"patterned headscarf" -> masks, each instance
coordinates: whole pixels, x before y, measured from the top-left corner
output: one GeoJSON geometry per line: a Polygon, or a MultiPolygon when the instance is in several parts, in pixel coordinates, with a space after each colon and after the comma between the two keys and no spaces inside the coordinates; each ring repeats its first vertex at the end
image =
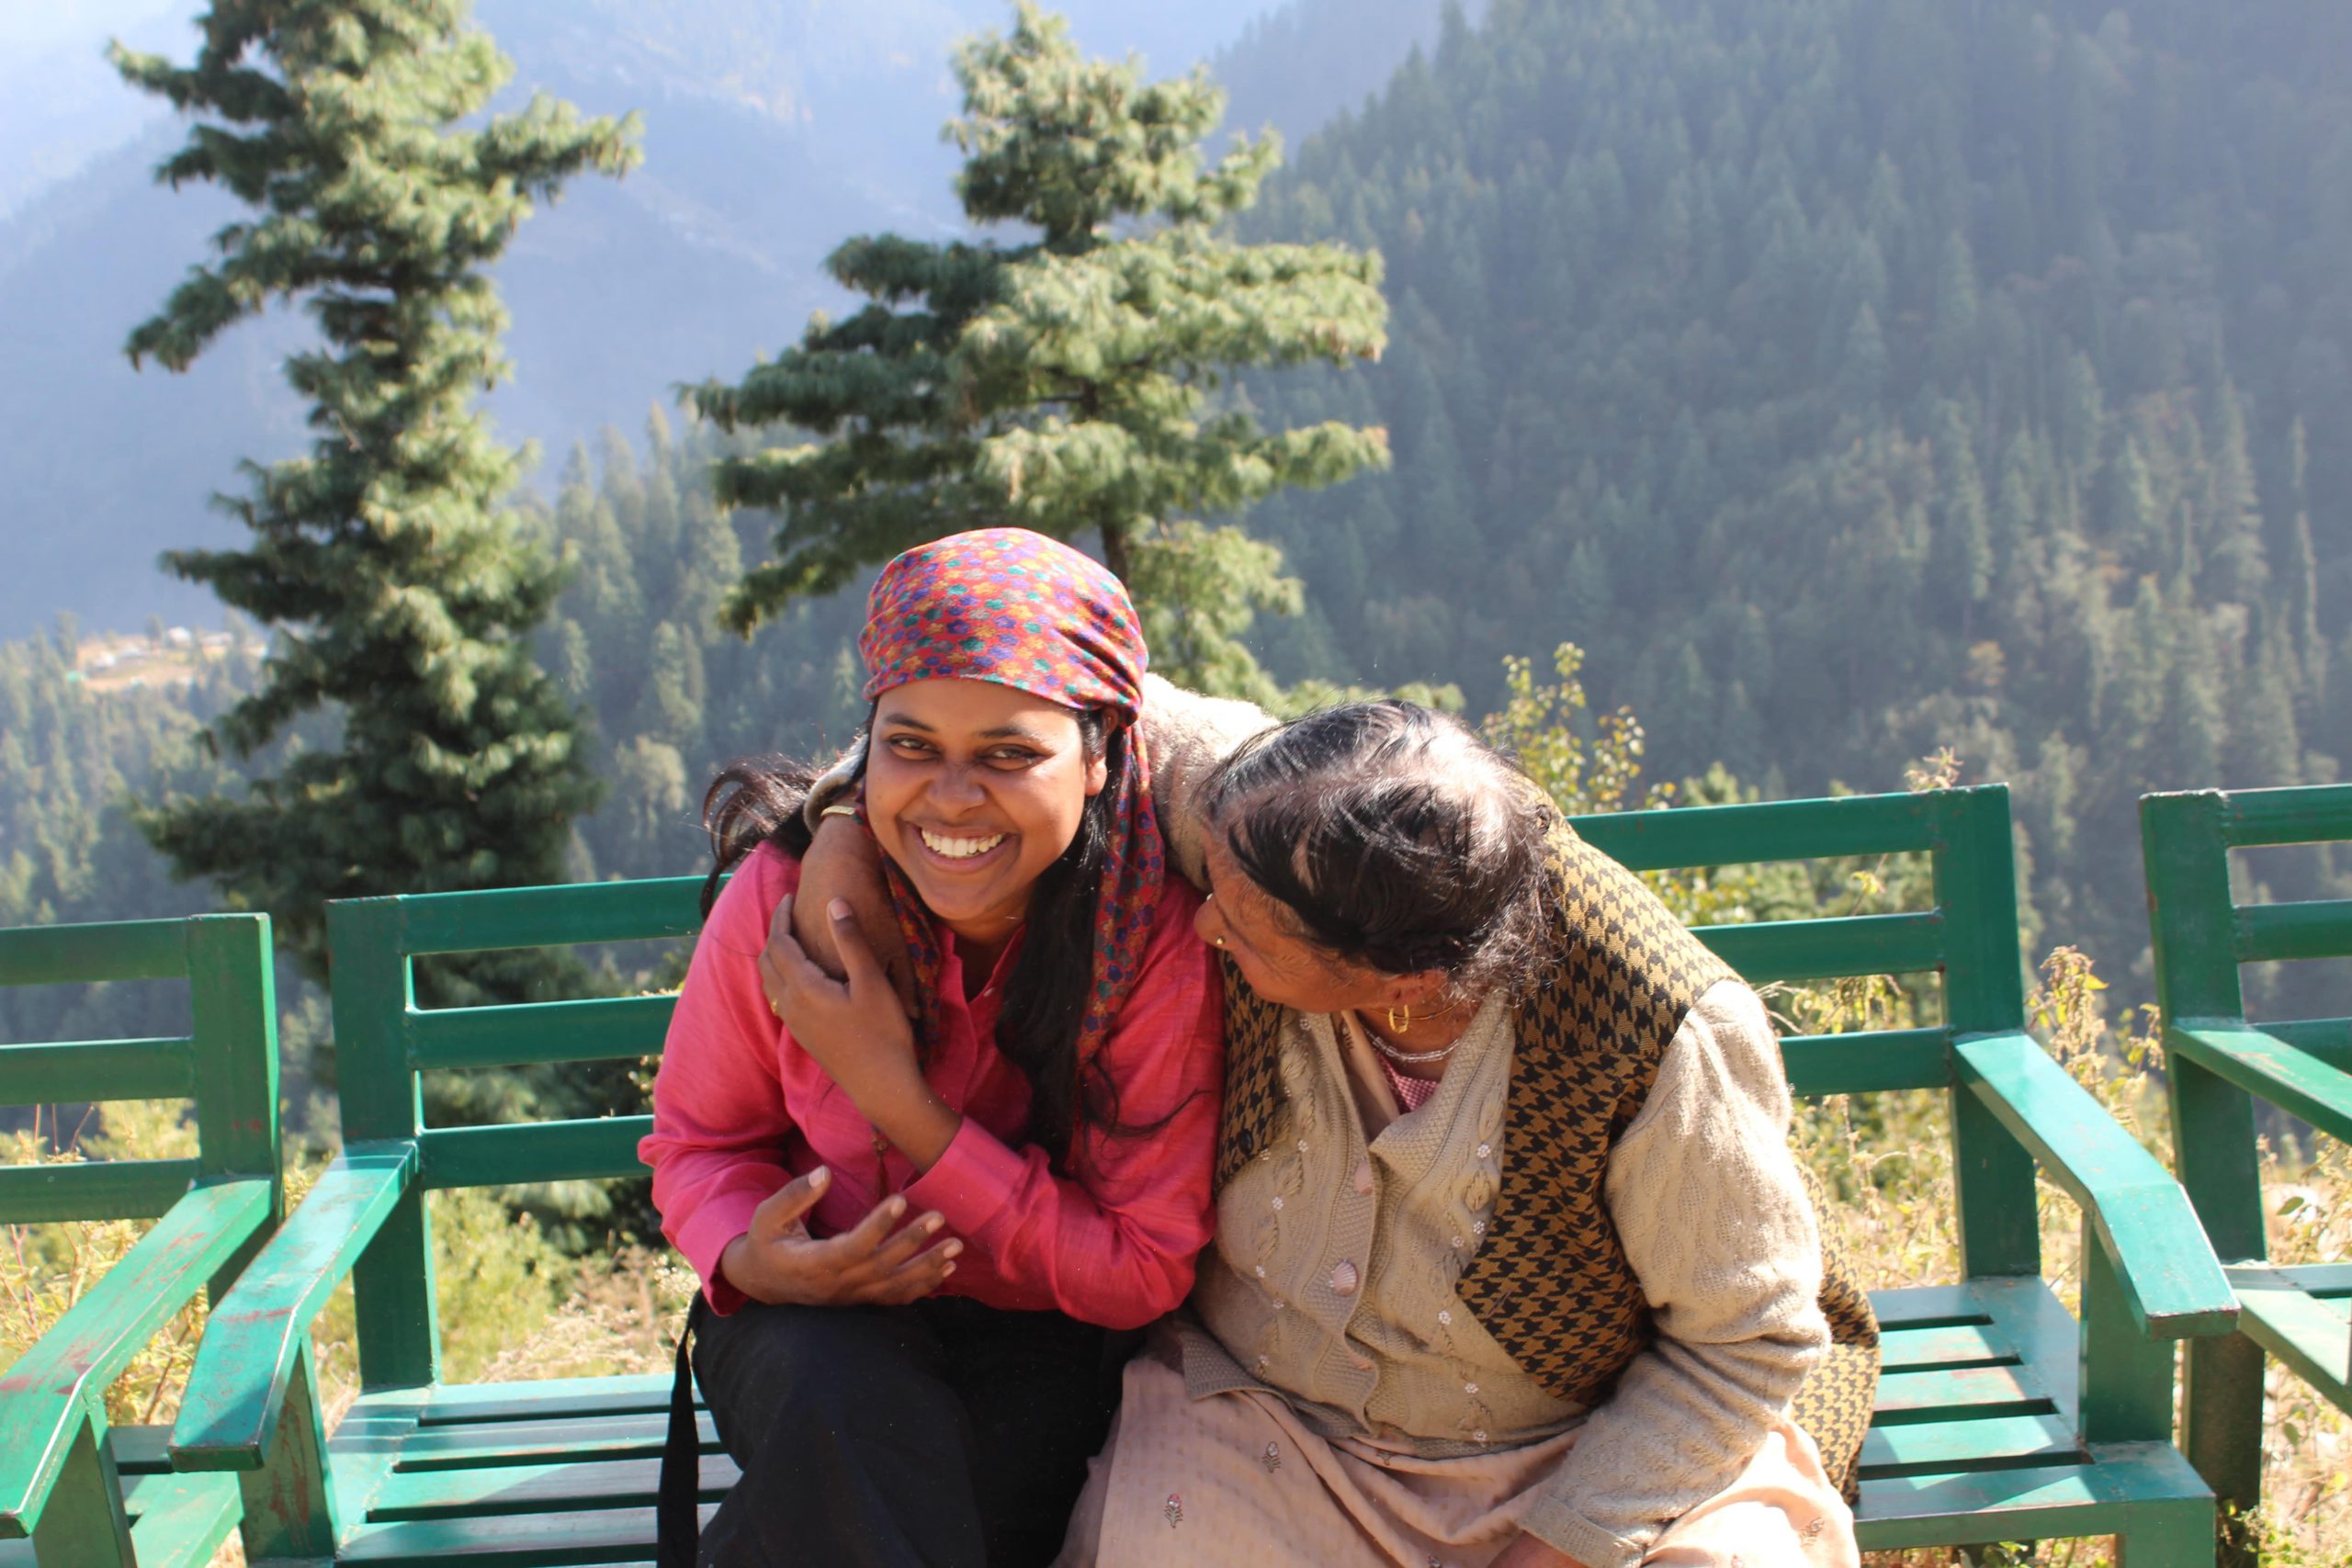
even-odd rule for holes
{"type": "MultiPolygon", "coordinates": [[[[887,565],[872,589],[858,649],[868,671],[865,699],[917,679],[951,678],[995,682],[1076,709],[1102,709],[1109,725],[1109,845],[1098,897],[1091,984],[1078,1043],[1080,1067],[1096,1055],[1133,982],[1156,917],[1165,875],[1162,842],[1148,789],[1148,762],[1136,725],[1148,657],[1138,617],[1124,587],[1108,570],[1065,545],[1024,529],[998,528],[955,535],[909,550],[887,565]]],[[[916,1037],[927,1050],[935,1040],[936,995],[944,958],[928,914],[906,875],[885,856],[886,877],[917,978],[916,1037]]]]}

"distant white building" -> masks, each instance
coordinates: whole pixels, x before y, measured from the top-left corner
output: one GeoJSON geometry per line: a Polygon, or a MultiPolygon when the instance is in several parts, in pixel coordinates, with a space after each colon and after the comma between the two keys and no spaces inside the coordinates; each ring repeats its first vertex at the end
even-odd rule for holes
{"type": "Polygon", "coordinates": [[[195,644],[194,636],[187,627],[175,626],[167,629],[165,636],[165,643],[174,649],[190,649],[195,644]]]}

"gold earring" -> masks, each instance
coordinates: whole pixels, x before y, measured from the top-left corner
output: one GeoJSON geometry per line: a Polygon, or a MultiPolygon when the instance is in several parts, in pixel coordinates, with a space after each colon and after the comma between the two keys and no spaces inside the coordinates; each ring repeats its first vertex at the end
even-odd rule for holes
{"type": "Polygon", "coordinates": [[[1412,1017],[1411,1007],[1408,1004],[1401,1008],[1391,1006],[1387,1010],[1388,1024],[1394,1032],[1401,1036],[1408,1032],[1412,1017]]]}

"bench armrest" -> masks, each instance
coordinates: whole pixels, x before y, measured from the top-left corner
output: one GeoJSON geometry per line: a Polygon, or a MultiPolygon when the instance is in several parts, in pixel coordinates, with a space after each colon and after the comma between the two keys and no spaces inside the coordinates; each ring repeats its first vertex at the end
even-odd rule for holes
{"type": "Polygon", "coordinates": [[[2225,1334],[2235,1326],[2239,1307],[2185,1192],[2163,1166],[2114,1121],[2110,1114],[2032,1039],[2019,1032],[1963,1039],[1955,1043],[1962,1085],[1981,1100],[2082,1209],[2117,1273],[2132,1319],[2156,1339],[2225,1334]]]}
{"type": "Polygon", "coordinates": [[[69,1457],[95,1416],[102,1424],[104,1393],[160,1327],[179,1313],[272,1215],[274,1187],[269,1179],[236,1179],[195,1189],[178,1200],[135,1246],[0,1378],[0,1540],[31,1537],[69,1457]]]}
{"type": "Polygon", "coordinates": [[[304,1201],[243,1272],[237,1285],[213,1312],[196,1359],[169,1449],[175,1468],[192,1471],[257,1470],[265,1464],[311,1325],[342,1277],[350,1270],[417,1174],[418,1156],[413,1142],[391,1141],[350,1145],[334,1161],[304,1201]]]}
{"type": "Polygon", "coordinates": [[[2199,1022],[2169,1026],[2165,1032],[2165,1047],[2256,1097],[2275,1105],[2339,1140],[2352,1141],[2352,1077],[2259,1029],[2235,1021],[2199,1022]]]}

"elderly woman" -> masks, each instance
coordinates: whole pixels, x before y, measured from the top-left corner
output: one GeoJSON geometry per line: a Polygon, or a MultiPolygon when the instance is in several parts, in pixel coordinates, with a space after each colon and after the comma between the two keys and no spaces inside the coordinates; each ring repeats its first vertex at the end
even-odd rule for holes
{"type": "Polygon", "coordinates": [[[1877,1355],[1866,1303],[1825,1256],[1813,1206],[1786,1142],[1790,1101],[1770,1023],[1758,999],[1622,867],[1581,843],[1522,775],[1454,721],[1401,704],[1351,705],[1251,738],[1214,767],[1251,716],[1155,688],[1156,749],[1172,859],[1209,890],[1197,926],[1248,984],[1227,986],[1227,1089],[1218,1156],[1216,1235],[1188,1306],[1127,1369],[1117,1432],[1093,1469],[1061,1560],[1066,1564],[1461,1565],[1851,1564],[1858,1558],[1841,1493],[1867,1421],[1877,1355]]]}

